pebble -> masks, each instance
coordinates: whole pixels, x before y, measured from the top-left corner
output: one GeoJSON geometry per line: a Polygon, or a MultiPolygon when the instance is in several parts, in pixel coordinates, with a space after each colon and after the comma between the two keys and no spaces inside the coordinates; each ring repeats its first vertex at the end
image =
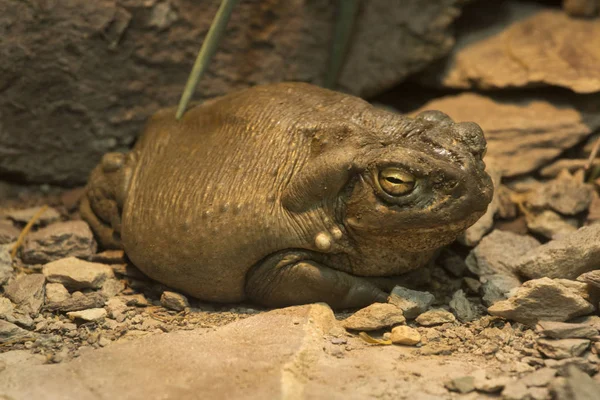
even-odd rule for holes
{"type": "Polygon", "coordinates": [[[569,323],[553,321],[539,321],[535,331],[545,336],[556,339],[573,338],[585,338],[589,339],[598,335],[600,331],[589,325],[581,323],[569,323]]]}
{"type": "Polygon", "coordinates": [[[33,316],[36,316],[39,312],[44,301],[44,285],[45,279],[42,274],[29,274],[20,276],[5,287],[5,294],[20,310],[33,316]]]}
{"type": "MultiPolygon", "coordinates": [[[[37,214],[41,207],[35,207],[31,208],[18,210],[8,210],[3,213],[4,217],[22,225],[25,225],[37,214]]],[[[34,227],[42,225],[47,225],[57,221],[60,219],[60,213],[56,209],[49,207],[42,214],[35,222],[33,225],[34,227]]]]}
{"type": "Polygon", "coordinates": [[[580,228],[576,232],[563,236],[559,239],[553,240],[532,250],[515,260],[514,267],[520,274],[530,279],[543,278],[541,277],[575,279],[582,274],[600,268],[600,223],[580,228]]]}
{"type": "Polygon", "coordinates": [[[168,291],[164,291],[161,296],[160,301],[162,306],[169,309],[176,311],[182,311],[189,307],[189,303],[187,297],[181,294],[174,292],[168,291]]]}
{"type": "Polygon", "coordinates": [[[388,298],[388,302],[401,309],[405,318],[410,319],[414,319],[420,314],[426,311],[431,305],[435,301],[435,297],[431,293],[412,290],[399,286],[395,286],[388,298]]]}
{"type": "Polygon", "coordinates": [[[85,310],[86,309],[103,307],[105,303],[106,299],[101,293],[95,292],[85,294],[78,291],[72,294],[69,298],[59,302],[47,302],[45,305],[45,309],[49,311],[57,311],[64,312],[85,310]]]}
{"type": "Polygon", "coordinates": [[[97,289],[101,288],[106,280],[114,277],[112,269],[107,265],[85,261],[74,257],[70,257],[50,262],[43,267],[43,272],[48,282],[59,283],[63,284],[68,290],[76,290],[88,288],[97,289]]]}
{"type": "Polygon", "coordinates": [[[455,316],[451,313],[445,310],[441,309],[433,309],[419,315],[416,319],[416,322],[423,326],[441,325],[440,324],[455,322],[456,320],[455,316]]]}
{"type": "Polygon", "coordinates": [[[90,309],[78,311],[67,312],[67,316],[72,319],[80,319],[86,321],[97,321],[103,319],[107,316],[107,311],[103,308],[94,308],[90,309]]]}
{"type": "Polygon", "coordinates": [[[66,222],[56,223],[28,235],[21,252],[21,257],[24,263],[29,264],[41,264],[68,257],[88,257],[95,253],[97,246],[92,232],[88,225],[83,221],[68,221],[66,222]]]}
{"type": "Polygon", "coordinates": [[[107,250],[99,253],[93,254],[89,257],[89,261],[98,263],[109,264],[122,264],[126,263],[126,259],[125,254],[123,250],[107,250]]]}
{"type": "Polygon", "coordinates": [[[552,279],[542,278],[525,282],[518,290],[514,296],[506,300],[497,302],[487,309],[491,315],[499,316],[529,325],[533,325],[541,320],[565,321],[572,318],[588,314],[594,310],[593,306],[572,289],[568,288],[552,279]]]}
{"type": "Polygon", "coordinates": [[[583,352],[589,348],[590,344],[590,340],[584,339],[542,339],[537,339],[537,349],[548,358],[557,359],[562,359],[576,357],[580,356],[583,352]]]}
{"type": "Polygon", "coordinates": [[[449,304],[450,308],[461,322],[468,322],[472,321],[478,317],[479,315],[475,307],[466,297],[463,290],[457,290],[454,294],[449,304]]]}
{"type": "Polygon", "coordinates": [[[401,309],[392,304],[386,303],[374,303],[358,311],[349,317],[341,321],[344,328],[352,330],[368,331],[375,330],[395,325],[402,324],[406,321],[401,309]]]}
{"type": "Polygon", "coordinates": [[[408,345],[410,346],[415,345],[421,342],[421,336],[419,332],[415,329],[408,326],[397,326],[392,329],[390,338],[392,343],[402,345],[408,345]]]}
{"type": "Polygon", "coordinates": [[[471,392],[475,390],[475,378],[472,376],[464,376],[462,377],[455,378],[448,381],[444,384],[447,389],[451,391],[460,392],[458,393],[465,394],[471,392]]]}
{"type": "Polygon", "coordinates": [[[576,220],[565,220],[558,214],[550,210],[546,210],[541,213],[527,219],[527,224],[528,228],[531,232],[536,233],[550,239],[574,232],[578,229],[576,220]]]}

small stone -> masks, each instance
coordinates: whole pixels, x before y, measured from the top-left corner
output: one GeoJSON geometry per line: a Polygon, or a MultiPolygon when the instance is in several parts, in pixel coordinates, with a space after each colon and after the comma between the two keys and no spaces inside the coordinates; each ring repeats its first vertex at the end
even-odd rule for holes
{"type": "Polygon", "coordinates": [[[545,336],[556,339],[573,338],[584,338],[589,339],[598,335],[599,331],[591,326],[586,324],[567,323],[552,321],[539,321],[535,331],[545,336]]]}
{"type": "Polygon", "coordinates": [[[600,224],[582,227],[573,233],[551,241],[532,250],[515,261],[514,268],[521,274],[530,279],[534,279],[544,277],[574,279],[586,272],[600,268],[600,224]]]}
{"type": "Polygon", "coordinates": [[[527,225],[530,231],[538,234],[550,239],[557,238],[563,235],[569,234],[577,231],[577,220],[567,220],[562,218],[561,216],[554,212],[549,210],[546,210],[541,213],[527,219],[527,225]]]}
{"type": "Polygon", "coordinates": [[[556,376],[557,372],[555,369],[549,368],[542,368],[521,378],[520,381],[528,387],[534,386],[537,387],[545,386],[556,376]]]}
{"type": "Polygon", "coordinates": [[[577,177],[572,175],[564,170],[564,173],[559,174],[556,179],[538,185],[535,190],[528,193],[526,201],[529,207],[540,210],[547,209],[551,209],[565,215],[575,215],[587,210],[591,203],[594,190],[593,186],[584,182],[577,177]]]}
{"type": "Polygon", "coordinates": [[[46,299],[46,303],[56,303],[61,302],[68,299],[70,295],[66,288],[62,284],[58,283],[47,283],[46,286],[46,293],[45,291],[46,299]]]}
{"type": "Polygon", "coordinates": [[[405,318],[410,319],[414,319],[420,314],[426,311],[435,300],[435,298],[431,293],[412,290],[399,286],[395,286],[388,298],[388,302],[401,309],[405,318]]]}
{"type": "Polygon", "coordinates": [[[504,300],[512,296],[521,285],[521,281],[513,275],[497,274],[492,275],[487,275],[483,278],[484,282],[481,288],[482,295],[482,300],[485,305],[489,307],[498,301],[504,300]]]}
{"type": "Polygon", "coordinates": [[[458,392],[462,394],[472,392],[475,388],[475,378],[472,376],[464,376],[462,377],[456,378],[446,382],[445,386],[448,390],[458,392]]]}
{"type": "Polygon", "coordinates": [[[101,291],[102,295],[107,298],[113,297],[125,290],[125,284],[123,281],[116,279],[107,279],[103,285],[101,291]]]}
{"type": "MultiPolygon", "coordinates": [[[[26,225],[38,212],[42,207],[34,207],[26,209],[18,210],[8,210],[3,213],[5,217],[13,221],[22,225],[26,225]]],[[[35,222],[33,225],[34,227],[42,225],[48,225],[57,221],[60,219],[60,214],[53,208],[47,208],[42,214],[35,222]]]]}
{"type": "Polygon", "coordinates": [[[41,274],[31,274],[27,275],[22,275],[8,285],[5,289],[5,294],[20,310],[33,316],[38,314],[44,301],[44,289],[45,277],[41,274]]]}
{"type": "Polygon", "coordinates": [[[106,307],[108,311],[110,317],[116,319],[117,316],[122,314],[126,311],[128,307],[125,301],[121,298],[116,297],[118,298],[113,298],[109,299],[106,303],[106,307]]]}
{"type": "Polygon", "coordinates": [[[457,290],[454,294],[449,304],[450,308],[455,314],[460,321],[464,322],[468,322],[472,321],[478,317],[478,313],[475,307],[466,297],[463,290],[457,290]]]}
{"type": "Polygon", "coordinates": [[[43,272],[49,282],[61,283],[70,290],[76,290],[88,288],[97,289],[101,288],[105,281],[110,278],[114,278],[112,268],[103,264],[88,262],[74,257],[70,257],[48,263],[43,268],[43,272]]]}
{"type": "Polygon", "coordinates": [[[391,334],[391,339],[392,343],[402,345],[408,345],[410,346],[415,345],[421,342],[421,336],[419,332],[415,329],[408,326],[397,326],[392,329],[391,334]]]}
{"type": "Polygon", "coordinates": [[[465,261],[468,268],[474,274],[480,276],[495,274],[504,274],[511,275],[515,272],[512,266],[513,262],[520,256],[540,246],[539,242],[531,236],[525,236],[506,231],[494,230],[492,233],[483,238],[479,244],[470,252],[465,261]],[[506,249],[511,249],[511,251],[506,251],[506,249]]]}
{"type": "Polygon", "coordinates": [[[445,310],[441,309],[433,309],[419,315],[416,319],[416,322],[423,326],[430,326],[442,324],[447,323],[455,322],[456,320],[455,316],[451,313],[445,310]]]}
{"type": "Polygon", "coordinates": [[[90,309],[78,311],[67,312],[67,316],[72,319],[80,319],[86,321],[97,321],[102,319],[106,317],[108,312],[103,308],[94,308],[90,309]]]}
{"type": "Polygon", "coordinates": [[[68,257],[88,257],[95,253],[97,246],[92,232],[88,225],[83,221],[69,221],[53,224],[29,235],[21,251],[21,257],[23,261],[28,264],[42,264],[68,257]]]}
{"type": "Polygon", "coordinates": [[[375,330],[399,324],[403,324],[406,320],[403,315],[402,310],[393,304],[385,303],[375,303],[359,310],[355,313],[342,321],[342,326],[347,329],[353,330],[368,331],[375,330]]]}
{"type": "Polygon", "coordinates": [[[15,242],[19,236],[20,232],[10,221],[0,220],[0,244],[9,244],[15,242]]]}
{"type": "Polygon", "coordinates": [[[187,298],[183,295],[175,292],[166,291],[162,293],[160,300],[162,306],[169,309],[176,311],[182,311],[189,307],[189,303],[187,298]]]}
{"type": "Polygon", "coordinates": [[[590,345],[590,341],[586,339],[560,339],[556,340],[550,339],[537,339],[537,349],[547,357],[555,359],[562,359],[580,356],[590,345]]]}
{"type": "Polygon", "coordinates": [[[488,312],[493,315],[502,317],[526,324],[533,325],[541,320],[564,321],[579,316],[588,314],[594,310],[593,306],[572,290],[549,278],[542,278],[525,282],[519,289],[515,295],[507,300],[497,302],[488,308],[488,312]]]}
{"type": "Polygon", "coordinates": [[[121,297],[126,301],[126,305],[131,306],[145,307],[150,306],[152,305],[143,294],[140,293],[138,294],[123,296],[121,297]]]}
{"type": "Polygon", "coordinates": [[[12,323],[6,321],[0,320],[0,344],[8,343],[14,341],[33,336],[31,333],[23,329],[12,323]]]}
{"type": "Polygon", "coordinates": [[[93,254],[89,257],[89,261],[98,263],[109,264],[122,264],[126,263],[126,259],[125,254],[123,250],[107,250],[99,253],[93,254]]]}
{"type": "Polygon", "coordinates": [[[578,277],[577,276],[577,281],[583,282],[594,287],[598,289],[600,289],[600,269],[596,270],[594,270],[583,274],[578,277]]]}
{"type": "Polygon", "coordinates": [[[85,310],[86,309],[103,307],[106,299],[101,293],[95,292],[84,294],[78,291],[72,294],[71,296],[64,300],[57,302],[47,302],[44,307],[46,310],[54,312],[55,311],[65,312],[85,310]]]}

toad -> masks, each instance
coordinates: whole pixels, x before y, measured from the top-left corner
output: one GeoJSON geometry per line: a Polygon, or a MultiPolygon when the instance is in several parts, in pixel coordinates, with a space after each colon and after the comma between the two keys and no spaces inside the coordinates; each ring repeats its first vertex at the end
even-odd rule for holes
{"type": "Polygon", "coordinates": [[[399,275],[425,265],[438,248],[451,242],[485,212],[494,190],[482,159],[487,146],[480,126],[471,122],[456,123],[440,111],[426,111],[413,118],[378,108],[358,98],[303,83],[280,83],[249,88],[205,102],[189,110],[179,122],[175,118],[175,109],[160,110],[152,117],[130,154],[107,153],[91,174],[80,211],[104,248],[123,248],[132,263],[151,278],[203,301],[222,302],[250,301],[267,306],[276,307],[323,301],[335,308],[361,307],[377,301],[386,301],[386,277],[399,275]]]}

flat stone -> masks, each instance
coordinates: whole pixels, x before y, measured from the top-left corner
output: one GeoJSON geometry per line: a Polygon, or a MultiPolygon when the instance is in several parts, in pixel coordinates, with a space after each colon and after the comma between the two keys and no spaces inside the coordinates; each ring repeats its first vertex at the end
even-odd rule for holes
{"type": "Polygon", "coordinates": [[[599,270],[595,270],[588,272],[585,273],[577,277],[577,281],[583,282],[587,284],[597,288],[600,289],[600,268],[599,270]]]}
{"type": "Polygon", "coordinates": [[[68,257],[76,257],[85,258],[89,257],[96,252],[97,246],[92,232],[87,223],[83,221],[66,221],[68,222],[55,223],[47,227],[28,235],[21,252],[22,261],[28,264],[42,264],[68,257]]]}
{"type": "Polygon", "coordinates": [[[0,220],[0,244],[7,244],[12,243],[16,241],[20,233],[19,229],[14,226],[12,222],[3,220],[0,220]]]}
{"type": "Polygon", "coordinates": [[[458,95],[454,95],[437,98],[429,102],[413,113],[416,114],[424,110],[439,110],[447,114],[456,122],[477,121],[485,133],[487,144],[486,162],[492,162],[498,168],[503,177],[512,177],[532,172],[545,165],[557,157],[566,149],[573,147],[591,133],[590,127],[583,123],[581,113],[568,105],[554,104],[542,99],[532,98],[525,102],[518,98],[511,101],[504,98],[495,98],[473,93],[463,93],[458,95]]]}
{"type": "Polygon", "coordinates": [[[94,292],[86,294],[76,291],[66,299],[59,301],[47,301],[43,308],[53,312],[57,311],[62,312],[77,311],[95,308],[99,308],[104,306],[106,299],[100,292],[94,292]]]}
{"type": "Polygon", "coordinates": [[[446,382],[445,385],[448,390],[458,392],[462,394],[471,392],[475,390],[475,378],[472,376],[464,376],[462,377],[456,378],[446,382]]]}
{"type": "Polygon", "coordinates": [[[487,275],[483,278],[484,282],[481,287],[482,296],[482,300],[485,305],[489,307],[496,302],[504,300],[512,296],[521,285],[521,281],[513,275],[497,274],[492,275],[487,275]]]}
{"type": "Polygon", "coordinates": [[[33,334],[23,329],[12,323],[0,319],[0,344],[7,343],[28,337],[33,337],[33,334]]]}
{"type": "Polygon", "coordinates": [[[520,256],[540,246],[540,243],[534,238],[530,236],[525,236],[506,231],[494,230],[492,233],[484,237],[478,245],[470,252],[465,261],[467,266],[471,272],[479,276],[498,274],[512,275],[515,271],[513,265],[516,259],[520,256]],[[511,252],[506,250],[511,248],[511,252]]]}
{"type": "Polygon", "coordinates": [[[456,320],[455,316],[451,313],[445,310],[441,309],[433,309],[421,314],[416,318],[416,322],[423,326],[428,326],[439,325],[441,324],[455,322],[456,320]]]}
{"type": "Polygon", "coordinates": [[[580,356],[590,345],[590,340],[584,339],[537,339],[537,349],[547,357],[554,359],[562,359],[580,356]]]}
{"type": "MultiPolygon", "coordinates": [[[[34,207],[26,209],[10,210],[4,210],[0,215],[22,225],[26,225],[38,212],[42,208],[41,207],[34,207]]],[[[42,225],[48,225],[57,221],[60,219],[60,214],[55,208],[48,207],[36,221],[33,225],[34,227],[42,225]]]]}
{"type": "Polygon", "coordinates": [[[587,324],[579,323],[569,323],[553,321],[542,321],[544,320],[538,322],[536,329],[537,332],[547,337],[556,339],[573,338],[584,338],[589,339],[599,335],[599,330],[587,324]]]}
{"type": "Polygon", "coordinates": [[[103,319],[107,316],[107,311],[103,308],[94,308],[90,309],[78,311],[67,312],[67,316],[72,319],[80,319],[86,321],[97,321],[103,319]]]}
{"type": "Polygon", "coordinates": [[[67,289],[62,284],[58,283],[47,283],[45,290],[46,301],[45,299],[46,304],[49,304],[61,302],[71,297],[67,289]]]}
{"type": "Polygon", "coordinates": [[[44,289],[45,277],[41,274],[31,274],[20,276],[5,287],[5,294],[20,310],[33,316],[38,314],[44,301],[44,289]]]}
{"type": "Polygon", "coordinates": [[[162,306],[169,309],[176,311],[182,311],[189,307],[189,303],[187,297],[181,294],[174,292],[166,291],[162,293],[160,300],[162,306]]]}
{"type": "Polygon", "coordinates": [[[384,303],[374,303],[358,311],[346,319],[342,320],[342,326],[347,329],[353,330],[368,331],[375,330],[400,324],[403,324],[406,320],[401,309],[394,304],[384,303]]]}
{"type": "Polygon", "coordinates": [[[549,278],[542,278],[525,282],[513,297],[506,300],[497,302],[487,309],[491,315],[499,316],[529,325],[533,325],[541,320],[563,321],[591,313],[595,308],[577,293],[572,290],[549,278]]]}
{"type": "Polygon", "coordinates": [[[454,294],[449,304],[450,308],[461,322],[468,322],[472,321],[477,318],[478,318],[479,314],[474,306],[466,297],[463,290],[457,290],[454,294]]]}
{"type": "Polygon", "coordinates": [[[542,368],[524,376],[519,380],[523,383],[528,387],[533,387],[531,386],[539,387],[548,385],[552,379],[556,376],[557,372],[555,369],[550,368],[542,368]]]}
{"type": "Polygon", "coordinates": [[[0,245],[0,286],[3,286],[12,276],[14,272],[12,265],[12,261],[11,257],[10,252],[14,244],[8,244],[6,245],[0,245]]]}
{"type": "Polygon", "coordinates": [[[431,293],[427,292],[417,291],[405,288],[401,286],[395,286],[388,299],[388,302],[401,309],[405,318],[410,319],[414,319],[420,314],[426,311],[431,305],[435,301],[435,297],[431,293]]]}
{"type": "Polygon", "coordinates": [[[583,372],[575,366],[571,365],[567,369],[566,379],[559,380],[553,384],[551,390],[553,394],[553,399],[560,400],[597,400],[600,392],[600,382],[595,381],[587,374],[583,372]]]}
{"type": "Polygon", "coordinates": [[[550,210],[546,210],[526,220],[528,228],[531,232],[536,233],[550,239],[556,238],[577,231],[577,221],[564,219],[556,213],[550,210]]]}
{"type": "Polygon", "coordinates": [[[70,257],[50,262],[43,267],[43,272],[48,282],[60,283],[70,290],[76,290],[88,288],[97,289],[101,288],[106,279],[114,278],[114,274],[111,267],[103,264],[88,262],[74,257],[70,257]]]}
{"type": "Polygon", "coordinates": [[[529,207],[540,210],[547,209],[551,209],[564,215],[575,215],[587,210],[591,203],[594,192],[594,186],[584,182],[581,175],[573,176],[564,170],[553,180],[539,184],[537,187],[526,195],[526,202],[529,207]]]}
{"type": "Polygon", "coordinates": [[[553,240],[530,251],[515,260],[513,266],[520,274],[528,278],[533,279],[544,277],[574,279],[586,272],[600,268],[600,223],[589,226],[585,226],[570,234],[563,236],[559,239],[553,240]]]}
{"type": "Polygon", "coordinates": [[[403,326],[397,326],[392,329],[390,338],[392,343],[400,345],[408,345],[410,346],[415,345],[421,342],[421,336],[419,332],[415,329],[408,326],[401,325],[403,326]]]}

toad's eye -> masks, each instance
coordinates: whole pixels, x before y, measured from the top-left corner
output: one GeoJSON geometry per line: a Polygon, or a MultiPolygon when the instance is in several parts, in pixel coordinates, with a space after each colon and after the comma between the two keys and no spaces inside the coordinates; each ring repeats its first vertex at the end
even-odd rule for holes
{"type": "Polygon", "coordinates": [[[392,196],[401,196],[409,193],[415,188],[415,177],[397,168],[387,168],[379,172],[379,183],[382,189],[388,194],[392,196]]]}

